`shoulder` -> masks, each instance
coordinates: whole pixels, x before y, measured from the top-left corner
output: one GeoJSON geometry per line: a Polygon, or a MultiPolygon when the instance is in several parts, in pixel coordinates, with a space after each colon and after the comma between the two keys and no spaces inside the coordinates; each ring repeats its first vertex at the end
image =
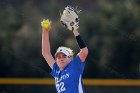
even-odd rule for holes
{"type": "Polygon", "coordinates": [[[53,64],[53,65],[51,73],[51,74],[54,78],[57,74],[59,70],[59,68],[56,62],[53,64]]]}
{"type": "Polygon", "coordinates": [[[83,63],[82,61],[79,56],[80,55],[76,55],[73,60],[72,60],[70,64],[74,64],[72,65],[76,67],[78,66],[83,65],[85,64],[85,60],[83,63]]]}
{"type": "Polygon", "coordinates": [[[56,62],[55,62],[52,67],[52,70],[56,69],[54,70],[56,70],[60,69],[59,68],[56,62]]]}
{"type": "Polygon", "coordinates": [[[73,60],[73,61],[80,62],[86,62],[84,61],[86,60],[82,61],[79,55],[76,55],[74,59],[73,60]]]}

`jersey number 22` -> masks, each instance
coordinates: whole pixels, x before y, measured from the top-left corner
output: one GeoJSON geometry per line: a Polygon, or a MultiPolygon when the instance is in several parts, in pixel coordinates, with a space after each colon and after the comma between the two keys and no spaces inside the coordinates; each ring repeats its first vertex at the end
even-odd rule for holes
{"type": "Polygon", "coordinates": [[[60,82],[59,84],[56,84],[56,86],[58,93],[59,93],[66,90],[66,88],[64,86],[64,82],[60,82]]]}

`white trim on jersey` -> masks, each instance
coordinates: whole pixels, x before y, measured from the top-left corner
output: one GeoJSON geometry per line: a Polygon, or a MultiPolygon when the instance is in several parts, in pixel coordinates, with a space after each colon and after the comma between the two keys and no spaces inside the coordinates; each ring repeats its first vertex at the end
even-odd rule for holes
{"type": "Polygon", "coordinates": [[[82,85],[81,80],[81,76],[80,74],[79,81],[78,87],[79,93],[83,93],[82,85]]]}

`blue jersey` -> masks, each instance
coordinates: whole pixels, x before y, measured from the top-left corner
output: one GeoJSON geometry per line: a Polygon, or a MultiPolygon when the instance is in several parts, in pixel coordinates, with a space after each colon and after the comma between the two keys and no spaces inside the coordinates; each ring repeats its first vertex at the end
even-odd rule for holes
{"type": "Polygon", "coordinates": [[[57,64],[55,63],[54,62],[53,68],[51,74],[55,79],[55,82],[57,93],[85,93],[85,92],[82,81],[82,75],[84,68],[85,62],[81,62],[80,58],[78,57],[80,56],[76,56],[68,65],[64,70],[60,71],[60,70],[57,64]]]}

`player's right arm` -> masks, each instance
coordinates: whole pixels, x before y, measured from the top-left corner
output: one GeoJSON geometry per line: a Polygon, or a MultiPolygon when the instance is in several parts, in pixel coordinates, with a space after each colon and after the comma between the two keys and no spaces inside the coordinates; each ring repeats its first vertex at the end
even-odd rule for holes
{"type": "Polygon", "coordinates": [[[50,49],[49,35],[49,34],[51,27],[47,29],[45,27],[44,29],[42,25],[42,54],[48,64],[52,69],[53,67],[54,62],[55,64],[55,60],[52,55],[50,49]]]}

